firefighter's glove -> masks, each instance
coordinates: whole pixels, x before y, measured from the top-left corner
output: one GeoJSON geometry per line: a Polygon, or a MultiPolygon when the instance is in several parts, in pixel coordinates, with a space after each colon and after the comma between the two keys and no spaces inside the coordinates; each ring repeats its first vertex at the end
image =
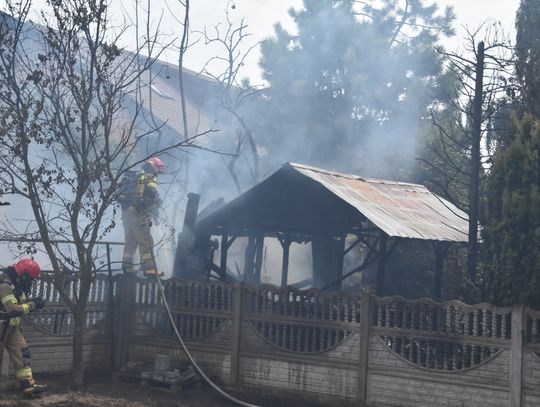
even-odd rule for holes
{"type": "Polygon", "coordinates": [[[35,309],[39,310],[44,308],[45,304],[46,301],[41,297],[38,297],[33,300],[35,307],[35,309]]]}

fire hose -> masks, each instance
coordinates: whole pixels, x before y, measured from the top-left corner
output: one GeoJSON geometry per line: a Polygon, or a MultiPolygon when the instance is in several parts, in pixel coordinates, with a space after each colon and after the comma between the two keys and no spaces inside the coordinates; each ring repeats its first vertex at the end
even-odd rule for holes
{"type": "MultiPolygon", "coordinates": [[[[259,406],[242,401],[227,393],[211,380],[204,372],[197,363],[188,349],[183,339],[180,334],[175,322],[167,300],[165,294],[158,271],[155,257],[152,249],[151,255],[157,283],[160,295],[166,310],[167,314],[176,336],[185,354],[192,365],[201,377],[217,392],[223,397],[228,400],[239,405],[247,407],[259,407],[259,406]]],[[[150,230],[148,225],[148,232],[150,235],[150,230]]]]}

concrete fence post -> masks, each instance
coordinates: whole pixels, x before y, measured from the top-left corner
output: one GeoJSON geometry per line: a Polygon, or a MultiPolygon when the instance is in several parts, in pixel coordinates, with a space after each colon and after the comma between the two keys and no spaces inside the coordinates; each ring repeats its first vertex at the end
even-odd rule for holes
{"type": "Polygon", "coordinates": [[[511,407],[522,407],[523,403],[522,391],[523,387],[523,356],[524,341],[525,319],[525,308],[521,305],[517,305],[512,308],[511,325],[511,343],[510,366],[510,377],[511,399],[511,407]]]}
{"type": "Polygon", "coordinates": [[[115,307],[117,312],[115,320],[116,321],[115,334],[113,339],[115,342],[114,368],[117,369],[126,365],[129,360],[129,349],[134,311],[136,288],[136,277],[129,275],[124,275],[119,278],[117,292],[117,301],[115,307]]]}
{"type": "Polygon", "coordinates": [[[235,284],[233,302],[233,316],[232,339],[231,366],[231,381],[233,385],[237,385],[241,382],[240,368],[242,325],[242,318],[244,303],[244,283],[240,282],[235,284]]]}
{"type": "Polygon", "coordinates": [[[362,290],[361,303],[361,309],[360,328],[359,332],[360,336],[359,364],[358,369],[357,397],[360,402],[360,405],[365,405],[367,402],[367,390],[369,345],[370,337],[372,306],[372,296],[370,290],[362,290]]]}

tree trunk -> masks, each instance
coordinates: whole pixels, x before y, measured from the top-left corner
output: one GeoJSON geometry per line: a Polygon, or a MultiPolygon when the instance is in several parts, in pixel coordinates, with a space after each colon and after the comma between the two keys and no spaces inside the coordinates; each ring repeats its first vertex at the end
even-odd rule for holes
{"type": "Polygon", "coordinates": [[[469,193],[469,221],[468,254],[467,269],[468,277],[471,282],[475,283],[478,254],[478,231],[479,209],[479,194],[480,186],[479,182],[481,162],[480,149],[482,115],[483,93],[484,57],[484,42],[480,42],[478,46],[476,68],[476,72],[475,95],[473,109],[473,122],[471,152],[471,177],[469,193]]]}
{"type": "Polygon", "coordinates": [[[80,389],[82,386],[84,378],[85,367],[84,358],[84,349],[85,317],[85,307],[80,307],[78,303],[73,315],[74,319],[74,327],[72,347],[73,355],[72,380],[72,386],[76,389],[80,389]]]}
{"type": "Polygon", "coordinates": [[[73,352],[72,381],[72,386],[76,389],[80,389],[83,383],[85,370],[84,351],[84,337],[86,330],[85,323],[88,298],[91,282],[91,271],[83,268],[80,279],[79,294],[79,298],[73,310],[74,324],[74,328],[72,348],[73,352]]]}

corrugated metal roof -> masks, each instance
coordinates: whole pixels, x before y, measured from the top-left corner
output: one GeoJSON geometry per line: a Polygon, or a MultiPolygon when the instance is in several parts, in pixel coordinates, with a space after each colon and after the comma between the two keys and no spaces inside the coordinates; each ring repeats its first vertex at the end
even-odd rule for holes
{"type": "Polygon", "coordinates": [[[353,207],[389,236],[394,237],[441,241],[466,242],[468,238],[468,215],[451,203],[431,192],[423,185],[365,178],[348,174],[342,174],[304,165],[293,163],[285,164],[320,184],[353,207]]]}

